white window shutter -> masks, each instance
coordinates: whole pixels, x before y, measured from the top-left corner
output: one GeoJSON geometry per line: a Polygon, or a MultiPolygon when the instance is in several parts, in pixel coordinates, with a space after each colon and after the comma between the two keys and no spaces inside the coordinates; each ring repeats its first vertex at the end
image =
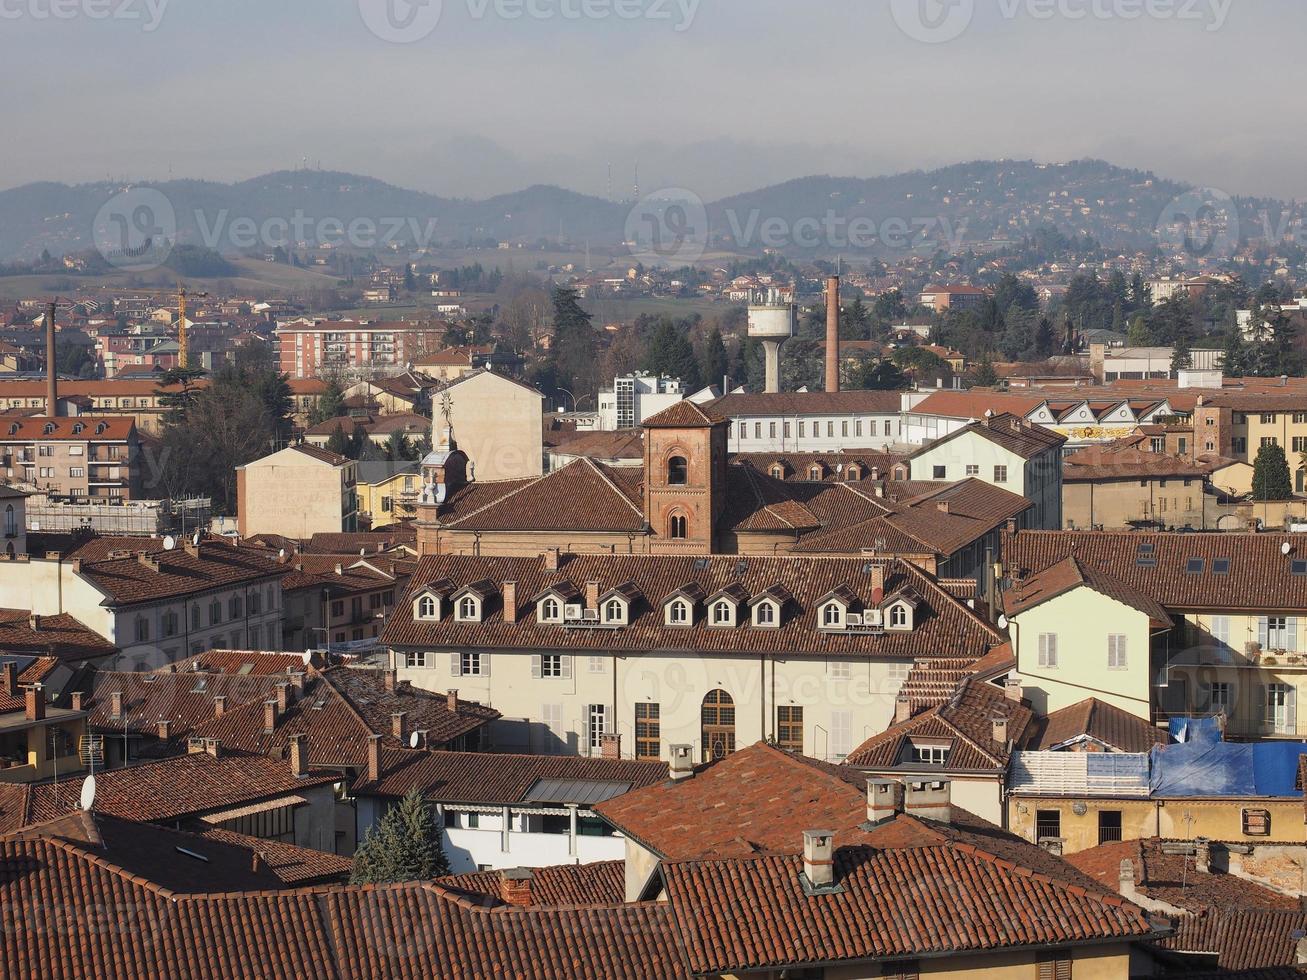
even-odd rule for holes
{"type": "Polygon", "coordinates": [[[451,676],[458,677],[462,675],[462,668],[461,653],[451,653],[451,669],[450,667],[451,676]]]}
{"type": "Polygon", "coordinates": [[[1288,686],[1286,694],[1286,727],[1289,734],[1296,734],[1296,702],[1297,694],[1295,686],[1288,686]]]}
{"type": "Polygon", "coordinates": [[[532,655],[532,678],[539,679],[542,675],[542,660],[541,655],[532,655]]]}
{"type": "Polygon", "coordinates": [[[1291,652],[1296,652],[1298,647],[1298,629],[1299,621],[1298,617],[1288,617],[1286,620],[1286,630],[1287,634],[1286,643],[1286,651],[1291,652]]]}
{"type": "Polygon", "coordinates": [[[491,654],[483,652],[480,657],[481,676],[489,676],[490,670],[491,654]]]}
{"type": "Polygon", "coordinates": [[[1257,621],[1258,635],[1258,640],[1263,650],[1268,649],[1269,645],[1268,638],[1268,617],[1259,617],[1257,621]]]}
{"type": "Polygon", "coordinates": [[[1263,684],[1257,684],[1254,689],[1257,697],[1258,713],[1256,717],[1262,728],[1267,728],[1271,727],[1270,722],[1271,714],[1269,705],[1267,687],[1263,684]]]}
{"type": "Polygon", "coordinates": [[[572,679],[573,657],[568,655],[560,656],[561,666],[561,675],[562,679],[572,679]]]}

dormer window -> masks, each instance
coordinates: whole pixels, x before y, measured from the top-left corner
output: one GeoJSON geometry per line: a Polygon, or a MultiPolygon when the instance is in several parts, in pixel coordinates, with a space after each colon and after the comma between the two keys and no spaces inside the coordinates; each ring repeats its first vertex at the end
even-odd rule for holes
{"type": "Polygon", "coordinates": [[[888,614],[888,628],[894,630],[912,630],[912,609],[907,603],[897,602],[890,607],[888,614]]]}
{"type": "Polygon", "coordinates": [[[75,423],[72,430],[74,434],[81,434],[84,430],[85,426],[81,422],[75,423]]]}
{"type": "Polygon", "coordinates": [[[669,601],[665,608],[666,624],[670,626],[687,626],[693,624],[693,606],[687,599],[679,597],[669,601]]]}
{"type": "Polygon", "coordinates": [[[862,470],[858,464],[850,464],[847,469],[846,476],[847,480],[851,482],[856,482],[862,480],[862,470]]]}
{"type": "Polygon", "coordinates": [[[54,433],[56,429],[55,423],[47,423],[44,427],[44,434],[49,435],[54,433]]]}
{"type": "Polygon", "coordinates": [[[779,606],[772,600],[763,600],[754,607],[753,614],[754,626],[772,628],[779,626],[780,612],[779,606]]]}
{"type": "Polygon", "coordinates": [[[710,625],[717,627],[735,627],[736,611],[734,605],[724,598],[713,603],[710,610],[710,625]]]}
{"type": "Polygon", "coordinates": [[[415,618],[424,621],[438,621],[440,617],[439,601],[432,595],[423,595],[416,601],[415,618]]]}
{"type": "Polygon", "coordinates": [[[461,622],[479,622],[481,618],[481,601],[474,596],[466,595],[458,601],[456,609],[456,619],[461,622]]]}
{"type": "Polygon", "coordinates": [[[784,480],[784,468],[779,464],[774,464],[770,469],[770,475],[774,478],[780,480],[784,480]]]}
{"type": "Polygon", "coordinates": [[[540,623],[547,624],[560,624],[563,620],[563,605],[555,596],[548,596],[539,603],[537,610],[537,618],[540,623]]]}
{"type": "Polygon", "coordinates": [[[845,625],[845,615],[846,611],[840,603],[832,601],[823,605],[820,610],[820,616],[821,624],[824,629],[843,629],[845,625]]]}
{"type": "Polygon", "coordinates": [[[605,625],[627,625],[628,621],[627,605],[622,599],[612,598],[602,604],[602,620],[605,625]]]}
{"type": "Polygon", "coordinates": [[[815,481],[820,481],[823,477],[822,469],[820,465],[814,464],[809,469],[809,479],[815,481]]]}

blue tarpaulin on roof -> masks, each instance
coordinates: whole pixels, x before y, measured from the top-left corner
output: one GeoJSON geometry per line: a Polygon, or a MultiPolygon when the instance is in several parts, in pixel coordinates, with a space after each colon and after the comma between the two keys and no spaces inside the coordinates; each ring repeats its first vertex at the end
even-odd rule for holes
{"type": "Polygon", "coordinates": [[[1270,796],[1287,797],[1302,796],[1302,790],[1295,787],[1300,755],[1307,754],[1307,744],[1294,742],[1237,743],[1209,742],[1200,736],[1197,740],[1154,748],[1151,757],[1151,791],[1154,796],[1171,797],[1194,796],[1270,796]]]}
{"type": "Polygon", "coordinates": [[[1223,733],[1217,717],[1176,717],[1170,718],[1170,733],[1174,741],[1183,743],[1202,742],[1209,744],[1223,741],[1223,733]]]}

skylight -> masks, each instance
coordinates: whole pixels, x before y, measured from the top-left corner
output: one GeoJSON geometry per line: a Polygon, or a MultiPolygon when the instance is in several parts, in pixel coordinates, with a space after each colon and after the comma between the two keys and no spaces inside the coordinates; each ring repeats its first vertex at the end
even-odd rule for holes
{"type": "Polygon", "coordinates": [[[1186,570],[1188,574],[1202,574],[1205,567],[1205,560],[1201,558],[1189,558],[1187,562],[1186,570]]]}
{"type": "Polygon", "coordinates": [[[1218,558],[1213,560],[1212,565],[1212,573],[1215,575],[1228,575],[1231,568],[1231,560],[1228,558],[1218,558]]]}

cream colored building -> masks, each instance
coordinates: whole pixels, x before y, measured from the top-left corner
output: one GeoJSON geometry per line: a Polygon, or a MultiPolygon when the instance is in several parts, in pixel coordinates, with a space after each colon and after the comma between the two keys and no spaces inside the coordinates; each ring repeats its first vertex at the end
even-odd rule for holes
{"type": "Polygon", "coordinates": [[[446,443],[445,431],[451,427],[458,447],[467,455],[473,468],[468,477],[482,483],[542,476],[544,471],[543,428],[543,395],[533,388],[513,379],[484,370],[463,375],[432,392],[434,427],[431,444],[437,447],[446,443]]]}
{"type": "Polygon", "coordinates": [[[665,758],[670,744],[688,744],[702,760],[763,739],[836,763],[892,720],[898,692],[916,659],[935,657],[979,657],[1000,642],[996,632],[914,566],[895,560],[883,563],[839,558],[706,558],[667,556],[578,556],[534,558],[480,558],[446,555],[424,557],[383,636],[395,652],[398,675],[429,691],[453,690],[502,712],[495,747],[509,752],[598,754],[603,734],[620,734],[624,757],[665,758]]]}
{"type": "Polygon", "coordinates": [[[274,534],[306,540],[316,533],[356,532],[358,525],[357,462],[327,451],[301,443],[237,468],[238,524],[242,538],[262,534],[274,534]]]}

